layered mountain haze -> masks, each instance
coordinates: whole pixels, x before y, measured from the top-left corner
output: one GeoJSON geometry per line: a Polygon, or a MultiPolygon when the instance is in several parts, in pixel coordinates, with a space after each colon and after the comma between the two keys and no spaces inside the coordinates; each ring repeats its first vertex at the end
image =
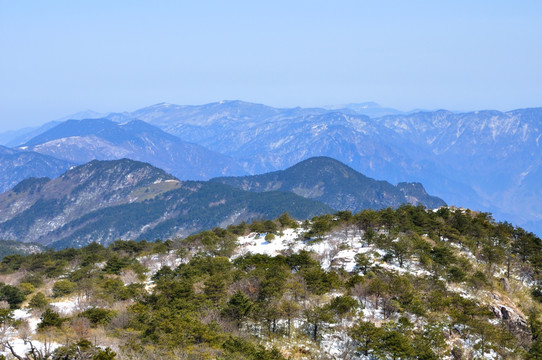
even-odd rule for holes
{"type": "MultiPolygon", "coordinates": [[[[108,114],[107,119],[75,121],[68,121],[42,132],[26,143],[27,149],[80,164],[93,159],[117,159],[126,157],[151,163],[182,179],[205,179],[222,176],[254,175],[285,169],[311,157],[322,156],[331,157],[372,178],[385,180],[391,183],[414,182],[422,183],[429,193],[445,199],[447,203],[493,213],[497,219],[510,221],[542,234],[542,195],[538,185],[542,179],[542,155],[540,146],[542,109],[523,109],[505,112],[483,111],[460,113],[443,110],[406,113],[384,108],[372,103],[364,103],[324,108],[278,108],[239,101],[222,101],[204,105],[190,106],[161,103],[132,112],[108,114]],[[369,109],[382,112],[368,114],[369,109]]],[[[27,170],[28,176],[49,176],[37,173],[27,170]]],[[[9,186],[2,182],[4,190],[9,186]]]]}
{"type": "Polygon", "coordinates": [[[62,160],[46,155],[28,151],[22,151],[0,146],[0,192],[7,191],[21,181],[30,177],[55,177],[61,174],[75,164],[72,162],[62,160]]]}
{"type": "Polygon", "coordinates": [[[353,111],[317,108],[276,108],[239,101],[222,101],[198,106],[183,106],[168,104],[159,104],[138,110],[125,116],[144,120],[186,140],[194,142],[236,158],[247,159],[245,165],[250,172],[257,173],[283,169],[309,157],[324,155],[351,162],[359,162],[363,158],[370,167],[376,169],[397,152],[392,152],[393,144],[388,143],[396,133],[380,126],[367,116],[361,115],[353,111]]]}
{"type": "MultiPolygon", "coordinates": [[[[213,150],[242,160],[246,170],[251,173],[260,173],[280,169],[285,167],[275,154],[274,166],[269,164],[269,159],[261,152],[261,148],[247,148],[259,142],[259,135],[269,136],[270,132],[279,135],[284,135],[278,127],[278,123],[294,123],[301,117],[326,113],[330,111],[323,109],[312,109],[294,108],[282,109],[240,101],[222,101],[217,103],[195,106],[182,106],[170,104],[159,104],[138,110],[132,113],[124,114],[120,119],[133,118],[143,120],[185,140],[199,144],[213,150]],[[263,165],[258,165],[259,157],[263,157],[263,165]]],[[[112,114],[111,118],[118,118],[118,115],[112,114]]],[[[264,140],[265,145],[269,140],[264,140]]],[[[307,129],[299,129],[303,132],[307,129]]]]}
{"type": "Polygon", "coordinates": [[[90,110],[85,110],[48,122],[40,126],[34,127],[29,127],[18,130],[3,132],[5,133],[0,133],[0,144],[10,147],[18,147],[35,137],[65,121],[70,120],[96,119],[105,117],[107,114],[100,113],[90,110]]]}
{"type": "Polygon", "coordinates": [[[542,195],[536,186],[529,186],[542,180],[539,176],[542,156],[539,145],[542,109],[521,109],[507,112],[489,111],[458,113],[444,110],[401,113],[372,118],[355,113],[355,109],[280,109],[234,101],[227,101],[198,106],[181,106],[161,104],[139,110],[131,114],[191,141],[241,160],[246,171],[253,174],[284,169],[312,156],[327,156],[335,158],[367,176],[386,180],[393,183],[411,181],[422,182],[429,192],[447,200],[451,204],[493,212],[497,218],[529,226],[530,230],[542,233],[541,209],[542,195]]]}
{"type": "Polygon", "coordinates": [[[147,123],[139,120],[135,120],[120,124],[107,119],[87,119],[83,120],[69,120],[58,125],[33,138],[20,148],[52,156],[80,164],[93,160],[111,160],[123,158],[129,158],[150,163],[165,170],[182,179],[205,179],[219,175],[238,175],[244,173],[240,165],[227,156],[208,150],[199,145],[186,142],[147,123]]]}
{"type": "Polygon", "coordinates": [[[224,177],[210,180],[230,185],[244,190],[260,192],[267,191],[288,191],[304,197],[320,201],[337,210],[349,210],[353,212],[358,212],[364,209],[381,209],[389,207],[397,207],[403,204],[408,203],[415,205],[421,204],[429,208],[437,208],[447,204],[441,199],[427,195],[422,185],[418,183],[401,183],[395,186],[385,181],[378,181],[365,176],[336,160],[326,157],[315,157],[303,161],[285,170],[260,175],[240,177],[224,177]]]}
{"type": "Polygon", "coordinates": [[[167,103],[136,111],[133,115],[185,139],[240,160],[248,173],[255,174],[284,169],[310,157],[317,156],[329,156],[353,166],[362,173],[370,173],[371,177],[388,179],[393,176],[395,182],[408,180],[414,169],[423,166],[402,155],[402,151],[391,140],[397,135],[392,131],[378,126],[368,117],[351,112],[347,113],[334,110],[293,108],[289,109],[275,109],[259,105],[240,102],[228,101],[196,107],[197,113],[189,113],[185,107],[176,107],[167,103]],[[400,176],[408,170],[404,178],[400,176]]]}
{"type": "MultiPolygon", "coordinates": [[[[433,162],[443,164],[440,171],[447,178],[455,178],[470,186],[481,208],[495,212],[498,216],[524,225],[528,221],[539,221],[542,208],[538,205],[542,199],[542,194],[534,184],[542,180],[542,150],[539,145],[541,133],[542,108],[517,110],[508,112],[483,111],[460,114],[442,111],[405,116],[386,117],[379,120],[389,128],[407,138],[419,139],[418,146],[423,147],[434,158],[433,162]]],[[[428,181],[423,183],[432,188],[439,186],[428,181]]],[[[534,227],[538,231],[542,230],[542,226],[539,224],[534,227]]],[[[405,145],[405,153],[412,151],[405,145]]],[[[464,204],[469,205],[467,199],[464,204]]]]}
{"type": "Polygon", "coordinates": [[[323,107],[330,110],[349,111],[353,111],[358,114],[368,116],[372,118],[376,118],[388,115],[406,114],[407,113],[393,108],[383,107],[378,104],[374,102],[364,102],[362,103],[353,103],[337,105],[331,105],[323,107]]]}

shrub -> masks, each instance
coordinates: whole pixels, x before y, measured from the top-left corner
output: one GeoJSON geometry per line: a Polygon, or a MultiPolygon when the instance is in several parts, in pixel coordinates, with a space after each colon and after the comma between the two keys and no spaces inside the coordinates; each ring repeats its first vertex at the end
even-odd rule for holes
{"type": "Polygon", "coordinates": [[[88,319],[91,323],[93,327],[100,325],[105,325],[109,323],[117,313],[115,311],[99,308],[90,308],[81,313],[80,316],[88,319]]]}
{"type": "Polygon", "coordinates": [[[269,242],[275,239],[275,235],[272,233],[267,233],[265,237],[265,239],[268,243],[269,242]]]}
{"type": "Polygon", "coordinates": [[[9,304],[11,309],[15,309],[24,301],[26,297],[23,292],[20,291],[17,287],[9,285],[5,285],[0,288],[0,301],[7,301],[9,304]]]}
{"type": "Polygon", "coordinates": [[[476,271],[468,280],[469,284],[474,288],[482,288],[488,285],[488,280],[486,276],[483,272],[479,271],[476,271]]]}
{"type": "Polygon", "coordinates": [[[66,319],[61,318],[59,314],[56,312],[50,309],[46,309],[43,313],[40,319],[41,321],[38,325],[38,330],[42,330],[49,327],[55,327],[60,328],[62,324],[66,319]]]}
{"type": "Polygon", "coordinates": [[[43,310],[44,309],[49,305],[49,301],[45,295],[41,292],[39,292],[33,296],[30,301],[28,306],[33,309],[39,309],[43,310]]]}
{"type": "Polygon", "coordinates": [[[98,352],[93,356],[92,360],[112,360],[116,359],[116,353],[113,351],[108,347],[106,349],[102,350],[98,350],[98,352]]]}
{"type": "Polygon", "coordinates": [[[457,282],[462,282],[466,279],[467,275],[465,271],[457,266],[453,266],[449,268],[448,273],[448,278],[450,281],[457,282]]]}
{"type": "Polygon", "coordinates": [[[354,310],[358,307],[358,303],[353,297],[347,296],[339,296],[334,298],[329,305],[330,309],[334,311],[339,317],[343,317],[347,314],[356,311],[354,310]]]}
{"type": "Polygon", "coordinates": [[[77,285],[75,283],[68,280],[58,280],[53,286],[53,296],[55,297],[59,297],[67,295],[75,291],[77,285]]]}
{"type": "Polygon", "coordinates": [[[25,296],[30,294],[34,292],[35,291],[35,287],[32,284],[23,282],[18,285],[18,287],[25,296]]]}
{"type": "Polygon", "coordinates": [[[28,273],[21,281],[21,283],[28,283],[32,285],[36,288],[41,286],[42,284],[43,286],[43,278],[39,274],[33,273],[28,273]]]}

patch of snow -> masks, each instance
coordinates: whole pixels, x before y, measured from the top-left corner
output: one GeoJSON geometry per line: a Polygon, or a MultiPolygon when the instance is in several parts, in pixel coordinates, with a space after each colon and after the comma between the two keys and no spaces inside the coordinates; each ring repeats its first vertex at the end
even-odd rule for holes
{"type": "MultiPolygon", "coordinates": [[[[26,341],[19,337],[18,333],[14,328],[9,328],[4,339],[6,341],[12,346],[16,354],[23,356],[32,349],[29,341],[26,341]]],[[[14,320],[22,320],[28,323],[31,334],[35,334],[37,330],[37,326],[40,321],[37,315],[28,309],[17,309],[12,312],[14,320]]],[[[30,340],[35,348],[43,352],[46,350],[50,352],[62,345],[54,342],[50,342],[44,343],[40,341],[32,339],[31,335],[29,340],[30,340]]],[[[6,348],[0,349],[0,354],[8,356],[9,359],[11,355],[10,350],[6,348]]]]}
{"type": "Polygon", "coordinates": [[[14,320],[24,320],[28,322],[30,328],[33,333],[36,331],[38,323],[40,322],[40,319],[28,309],[17,309],[12,312],[14,320]]]}
{"type": "Polygon", "coordinates": [[[168,266],[172,269],[174,269],[180,265],[184,261],[176,254],[175,250],[171,250],[166,254],[157,254],[147,255],[137,258],[137,259],[141,264],[149,269],[149,276],[153,275],[157,272],[164,266],[168,266]]]}
{"type": "Polygon", "coordinates": [[[72,299],[50,303],[50,304],[54,309],[54,310],[63,315],[70,315],[76,312],[77,311],[82,310],[82,305],[77,297],[72,299]]]}
{"type": "MultiPolygon", "coordinates": [[[[19,338],[14,337],[8,340],[10,344],[13,348],[15,353],[21,356],[23,356],[29,352],[31,348],[30,342],[19,338]]],[[[34,347],[38,350],[43,353],[50,352],[54,351],[55,349],[61,346],[61,345],[55,342],[48,342],[44,344],[40,341],[35,340],[31,340],[34,347]]],[[[4,355],[9,356],[10,359],[11,353],[7,348],[0,352],[0,354],[4,355]]]]}
{"type": "Polygon", "coordinates": [[[238,237],[238,245],[237,253],[233,257],[238,257],[249,253],[256,254],[263,254],[271,256],[275,256],[280,254],[285,250],[290,249],[294,251],[298,251],[304,248],[303,241],[298,241],[298,239],[304,230],[297,228],[299,229],[288,229],[284,230],[283,234],[279,236],[269,242],[265,240],[265,234],[252,233],[246,236],[238,237]]]}

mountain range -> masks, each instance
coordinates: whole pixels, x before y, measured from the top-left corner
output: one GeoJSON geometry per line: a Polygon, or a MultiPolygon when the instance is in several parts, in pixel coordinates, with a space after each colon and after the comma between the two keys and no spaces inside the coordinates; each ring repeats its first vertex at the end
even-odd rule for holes
{"type": "Polygon", "coordinates": [[[4,145],[10,147],[16,147],[20,146],[36,136],[44,132],[65,121],[70,120],[96,119],[105,117],[107,115],[90,110],[85,110],[48,122],[40,126],[23,128],[18,130],[14,130],[0,133],[0,145],[4,145]]]}
{"type": "MultiPolygon", "coordinates": [[[[542,234],[542,195],[538,185],[542,179],[542,155],[540,147],[542,108],[507,111],[478,111],[461,113],[444,110],[408,112],[388,110],[369,103],[319,108],[279,108],[239,101],[222,101],[209,104],[193,106],[162,103],[127,113],[113,113],[96,122],[128,131],[133,121],[145,121],[149,127],[147,131],[161,136],[141,138],[139,127],[128,141],[120,131],[106,131],[83,134],[75,130],[71,133],[58,133],[58,127],[65,127],[66,121],[29,139],[19,150],[31,150],[80,164],[94,158],[107,159],[127,157],[148,162],[166,170],[180,179],[206,179],[219,176],[253,175],[285,169],[303,160],[316,156],[331,157],[372,178],[385,180],[391,183],[421,182],[428,192],[446,200],[450,204],[491,212],[500,220],[506,220],[542,234]],[[366,109],[383,110],[371,114],[366,109]],[[160,150],[169,143],[167,152],[160,150]],[[42,135],[57,134],[48,138],[42,135]]],[[[83,120],[76,124],[83,127],[91,120],[83,120]]]]}
{"type": "Polygon", "coordinates": [[[183,179],[203,179],[219,175],[236,175],[244,173],[243,169],[234,160],[229,157],[207,149],[199,145],[182,141],[182,140],[140,120],[134,120],[123,123],[117,123],[107,119],[87,119],[83,120],[68,120],[32,138],[19,148],[51,156],[74,163],[81,164],[95,159],[100,160],[110,160],[122,158],[129,158],[150,163],[165,170],[170,173],[183,179]]]}
{"type": "MultiPolygon", "coordinates": [[[[352,103],[337,105],[332,105],[324,106],[324,108],[329,110],[348,111],[352,111],[358,114],[367,116],[372,118],[376,118],[381,117],[387,115],[392,115],[405,114],[409,113],[409,112],[405,112],[392,108],[387,107],[383,107],[378,104],[374,102],[364,102],[362,103],[352,103]]],[[[416,112],[415,110],[410,112],[416,112]]]]}
{"type": "Polygon", "coordinates": [[[285,212],[302,219],[329,212],[334,210],[324,204],[289,193],[283,192],[251,193],[218,183],[187,181],[182,182],[162,170],[145,163],[124,159],[111,161],[93,161],[71,169],[57,178],[29,178],[16,185],[13,189],[0,195],[0,239],[16,240],[60,247],[72,246],[79,247],[92,242],[109,243],[116,239],[165,239],[188,235],[201,230],[259,218],[274,218],[285,212]]]}
{"type": "Polygon", "coordinates": [[[126,159],[107,161],[94,160],[84,165],[74,167],[57,178],[29,178],[16,185],[12,190],[0,195],[0,239],[16,240],[60,247],[73,246],[79,247],[94,241],[107,244],[116,239],[167,239],[187,235],[199,231],[255,219],[275,218],[286,212],[298,219],[307,219],[317,215],[346,209],[357,210],[368,208],[379,209],[409,203],[417,204],[425,201],[428,206],[446,205],[442,200],[428,195],[420,184],[406,184],[396,187],[386,182],[370,179],[337,161],[323,157],[309,159],[283,172],[267,174],[252,178],[218,178],[211,181],[181,181],[162,170],[145,163],[126,159]],[[265,183],[263,187],[237,187],[236,180],[245,183],[265,183]],[[321,175],[321,182],[308,179],[314,175],[321,175]]]}
{"type": "Polygon", "coordinates": [[[542,180],[542,151],[540,147],[542,108],[522,109],[504,112],[496,111],[478,111],[462,113],[443,110],[393,114],[375,118],[356,113],[354,109],[279,109],[237,101],[226,101],[200,106],[183,106],[160,104],[138,110],[130,115],[149,122],[171,133],[241,160],[246,171],[253,174],[283,169],[311,156],[330,156],[371,177],[395,183],[407,181],[422,182],[429,192],[445,199],[448,203],[491,212],[499,219],[512,222],[542,234],[542,194],[536,184],[542,180]]]}

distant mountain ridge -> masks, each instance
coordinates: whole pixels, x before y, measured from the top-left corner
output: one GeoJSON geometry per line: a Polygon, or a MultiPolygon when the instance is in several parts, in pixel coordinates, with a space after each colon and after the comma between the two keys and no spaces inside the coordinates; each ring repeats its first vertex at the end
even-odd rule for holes
{"type": "Polygon", "coordinates": [[[284,169],[312,156],[330,156],[373,178],[384,179],[393,183],[408,181],[420,182],[431,193],[446,199],[448,203],[494,213],[497,218],[514,222],[542,235],[542,195],[535,184],[542,181],[542,149],[539,145],[542,134],[542,108],[522,109],[504,112],[498,111],[478,111],[463,113],[440,110],[388,115],[372,118],[355,113],[352,109],[276,109],[265,107],[264,113],[254,114],[256,106],[241,102],[222,102],[190,107],[198,116],[188,112],[186,107],[160,104],[138,110],[132,114],[188,141],[192,141],[240,160],[248,173],[255,174],[284,169]],[[194,121],[204,115],[208,120],[201,123],[194,121]]]}
{"type": "Polygon", "coordinates": [[[340,162],[328,157],[314,157],[303,161],[285,170],[259,175],[239,177],[223,177],[210,180],[230,185],[244,190],[257,192],[270,191],[285,191],[294,193],[301,196],[319,201],[337,210],[349,210],[353,212],[358,212],[364,209],[381,209],[389,207],[396,207],[408,203],[415,205],[421,204],[429,208],[436,208],[447,205],[442,199],[428,195],[422,185],[418,183],[401,183],[396,187],[386,181],[379,181],[369,178],[340,162]]]}
{"type": "Polygon", "coordinates": [[[24,179],[31,177],[54,177],[58,176],[70,168],[74,163],[34,152],[24,151],[4,147],[0,145],[0,193],[8,190],[24,179]]]}
{"type": "Polygon", "coordinates": [[[329,110],[340,110],[338,111],[350,110],[355,112],[360,115],[364,115],[372,118],[376,118],[388,115],[406,114],[407,112],[402,111],[395,109],[387,107],[383,107],[378,104],[374,102],[365,102],[361,103],[351,103],[339,105],[331,105],[323,107],[329,110]]]}
{"type": "MultiPolygon", "coordinates": [[[[200,173],[201,178],[258,174],[285,169],[313,156],[327,156],[338,160],[369,177],[385,180],[395,184],[407,181],[421,182],[429,193],[439,196],[451,204],[494,213],[496,219],[509,221],[542,235],[542,196],[538,185],[542,180],[542,150],[539,143],[542,135],[542,108],[524,109],[503,112],[490,110],[460,113],[444,110],[397,113],[371,117],[360,114],[363,109],[379,108],[374,103],[347,104],[348,108],[279,108],[239,101],[223,101],[202,105],[190,105],[158,104],[132,112],[108,114],[107,118],[122,124],[138,118],[188,142],[200,145],[233,161],[235,165],[209,166],[214,162],[192,161],[196,168],[219,169],[221,173],[200,173]]],[[[84,151],[88,154],[97,143],[101,149],[116,149],[115,158],[128,156],[126,147],[111,144],[94,135],[78,138],[72,137],[68,152],[84,151]]],[[[184,173],[173,171],[171,164],[154,162],[152,153],[136,158],[150,162],[184,179],[184,173]]],[[[53,140],[48,146],[51,155],[55,146],[63,146],[53,140]]],[[[145,154],[139,147],[134,153],[145,154]]]]}
{"type": "Polygon", "coordinates": [[[85,110],[48,122],[40,126],[29,127],[18,130],[0,133],[0,144],[10,147],[18,147],[25,143],[34,137],[63,122],[68,120],[72,120],[93,119],[106,117],[107,114],[100,113],[90,110],[85,110]]]}
{"type": "Polygon", "coordinates": [[[92,160],[110,160],[124,158],[129,158],[150,163],[165,170],[182,179],[205,179],[219,175],[237,175],[245,173],[240,165],[234,160],[224,155],[209,150],[199,145],[186,142],[151,125],[140,120],[134,120],[120,124],[107,119],[86,119],[82,120],[70,120],[63,122],[31,139],[20,148],[30,150],[79,164],[85,163],[92,160]]]}
{"type": "Polygon", "coordinates": [[[0,238],[51,245],[57,247],[82,246],[94,241],[106,244],[118,239],[164,239],[188,235],[194,232],[244,221],[275,218],[286,211],[298,219],[311,218],[316,215],[343,210],[359,211],[366,208],[379,209],[409,203],[416,204],[423,202],[425,206],[434,207],[446,205],[441,199],[427,195],[421,184],[407,183],[394,186],[386,182],[370,179],[334,159],[319,157],[306,160],[284,171],[248,177],[216,178],[208,182],[181,181],[164,171],[149,164],[127,159],[104,161],[94,160],[86,164],[72,168],[57,178],[29,178],[16,185],[12,190],[0,195],[0,238]]]}

